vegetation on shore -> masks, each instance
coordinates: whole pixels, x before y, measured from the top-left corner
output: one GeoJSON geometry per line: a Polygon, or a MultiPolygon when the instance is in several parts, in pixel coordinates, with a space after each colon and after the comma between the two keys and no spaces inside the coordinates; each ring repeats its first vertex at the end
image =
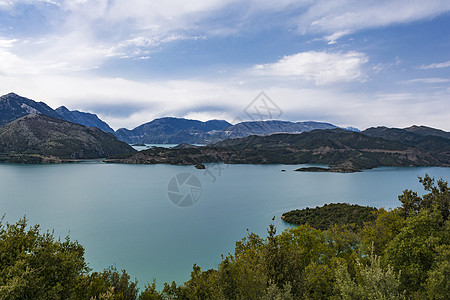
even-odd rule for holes
{"type": "Polygon", "coordinates": [[[366,222],[373,222],[376,218],[377,209],[373,207],[362,206],[358,205],[352,205],[344,203],[332,203],[330,204],[326,204],[321,207],[311,208],[307,208],[299,210],[294,210],[283,214],[282,218],[285,222],[297,225],[303,225],[308,224],[314,228],[322,230],[326,230],[335,225],[353,227],[356,229],[361,228],[366,222]]]}
{"type": "Polygon", "coordinates": [[[132,281],[126,271],[120,272],[114,268],[109,268],[99,273],[90,271],[84,259],[84,247],[70,239],[58,240],[50,233],[41,233],[38,226],[27,227],[25,218],[14,224],[0,222],[0,299],[213,299],[448,299],[450,295],[450,225],[449,221],[450,193],[447,182],[441,179],[436,181],[427,175],[420,180],[426,192],[422,197],[410,190],[406,190],[398,197],[403,206],[389,211],[382,208],[373,212],[373,218],[357,227],[336,222],[328,227],[320,223],[321,230],[307,224],[286,230],[276,236],[276,228],[270,224],[266,238],[251,233],[236,243],[235,252],[223,258],[217,269],[203,271],[195,264],[186,284],[166,283],[161,291],[157,290],[155,282],[148,284],[140,294],[136,281],[132,281]]]}
{"type": "MultiPolygon", "coordinates": [[[[105,162],[116,163],[194,165],[201,163],[223,162],[230,164],[303,164],[307,163],[322,164],[330,166],[330,171],[339,172],[352,172],[382,166],[450,166],[450,139],[432,136],[420,136],[416,141],[402,142],[339,129],[331,130],[316,130],[299,134],[275,134],[268,136],[250,136],[245,138],[224,140],[215,144],[203,147],[177,147],[170,149],[157,147],[135,153],[125,154],[107,158],[105,162]]],[[[307,171],[323,171],[317,169],[307,171]]],[[[415,133],[407,133],[415,136],[415,133]]]]}
{"type": "Polygon", "coordinates": [[[361,171],[357,169],[343,168],[335,168],[337,167],[332,168],[314,167],[304,167],[302,168],[297,169],[294,171],[301,172],[323,172],[342,173],[350,173],[359,172],[361,171]]]}

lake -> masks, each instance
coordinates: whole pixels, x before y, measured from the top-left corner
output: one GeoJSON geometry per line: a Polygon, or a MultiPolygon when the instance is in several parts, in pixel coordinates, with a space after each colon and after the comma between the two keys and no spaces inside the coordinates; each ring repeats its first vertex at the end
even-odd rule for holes
{"type": "Polygon", "coordinates": [[[137,277],[141,287],[155,277],[160,287],[163,282],[174,280],[181,283],[188,279],[193,264],[197,263],[204,269],[216,267],[222,255],[234,251],[234,242],[246,235],[246,229],[264,235],[268,226],[276,215],[275,225],[279,231],[289,227],[280,220],[281,214],[292,209],[318,206],[333,202],[342,202],[388,208],[400,205],[397,196],[406,188],[421,191],[417,178],[427,173],[436,178],[450,179],[450,168],[401,168],[385,167],[352,174],[294,172],[298,165],[237,165],[207,164],[207,170],[197,170],[193,166],[105,164],[98,161],[89,161],[84,163],[44,165],[26,165],[0,164],[0,215],[6,214],[5,220],[13,223],[26,214],[30,225],[37,223],[44,229],[54,229],[57,235],[63,237],[70,233],[71,238],[79,241],[86,249],[86,259],[94,270],[99,271],[110,265],[114,265],[119,269],[126,269],[132,278],[137,277]]]}

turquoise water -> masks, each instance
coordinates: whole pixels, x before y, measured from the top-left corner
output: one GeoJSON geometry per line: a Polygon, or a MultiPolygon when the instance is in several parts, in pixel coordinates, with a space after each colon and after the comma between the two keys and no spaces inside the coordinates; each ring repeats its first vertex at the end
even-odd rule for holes
{"type": "MultiPolygon", "coordinates": [[[[74,164],[46,165],[16,165],[0,164],[0,215],[6,214],[5,221],[13,222],[27,214],[30,224],[39,223],[43,229],[55,229],[55,233],[63,237],[68,234],[85,246],[87,260],[93,269],[99,271],[110,265],[116,265],[118,269],[126,269],[134,277],[138,278],[141,286],[156,277],[158,284],[174,280],[181,283],[187,279],[195,262],[205,269],[216,267],[221,255],[233,251],[235,241],[246,235],[246,229],[264,235],[273,217],[276,216],[275,224],[280,231],[288,226],[280,220],[281,214],[292,209],[318,206],[332,202],[343,202],[380,207],[395,207],[399,205],[397,197],[406,187],[420,191],[417,176],[422,176],[426,173],[436,177],[450,178],[450,168],[391,168],[386,167],[350,174],[293,172],[300,166],[268,165],[207,165],[207,172],[196,169],[192,166],[103,164],[97,160],[74,164]],[[181,208],[170,202],[167,192],[168,184],[174,176],[181,173],[188,173],[198,178],[201,184],[195,195],[199,197],[193,206],[181,208]]],[[[192,191],[185,187],[181,187],[180,194],[192,191]]]]}

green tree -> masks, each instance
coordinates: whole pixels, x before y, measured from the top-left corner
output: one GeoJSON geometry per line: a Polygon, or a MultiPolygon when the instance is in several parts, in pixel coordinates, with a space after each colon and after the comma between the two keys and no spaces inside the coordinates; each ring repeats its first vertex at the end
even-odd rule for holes
{"type": "Polygon", "coordinates": [[[94,272],[86,275],[79,278],[79,283],[77,289],[77,294],[79,298],[86,299],[94,298],[95,299],[100,299],[99,297],[111,294],[108,299],[127,300],[134,300],[137,298],[139,290],[137,287],[138,283],[136,279],[134,282],[130,281],[130,277],[125,270],[119,271],[111,265],[102,272],[94,272]]]}
{"type": "Polygon", "coordinates": [[[367,262],[363,263],[360,259],[357,259],[356,264],[356,275],[354,280],[348,271],[346,263],[343,259],[339,259],[335,260],[336,266],[335,272],[336,276],[336,288],[342,299],[359,299],[363,300],[370,299],[401,299],[405,298],[403,294],[399,289],[400,285],[399,273],[397,273],[389,266],[384,270],[381,266],[381,259],[377,255],[371,254],[368,258],[367,262]]]}
{"type": "Polygon", "coordinates": [[[399,196],[399,200],[403,203],[400,209],[401,213],[405,218],[419,213],[420,211],[425,209],[430,210],[434,209],[440,212],[442,216],[442,221],[446,221],[449,217],[450,201],[450,191],[448,187],[448,183],[441,178],[437,182],[427,174],[423,178],[419,177],[419,181],[423,186],[425,191],[430,192],[420,197],[417,193],[410,190],[404,190],[402,195],[399,196]]]}
{"type": "Polygon", "coordinates": [[[368,254],[372,252],[377,255],[382,255],[384,250],[389,242],[399,233],[405,222],[401,215],[399,210],[397,209],[387,211],[381,207],[379,210],[375,212],[376,218],[374,222],[367,222],[360,233],[362,242],[361,244],[363,253],[368,254]]]}
{"type": "Polygon", "coordinates": [[[139,300],[163,300],[162,293],[157,291],[156,284],[156,279],[154,279],[152,283],[153,284],[147,284],[144,289],[139,296],[139,300]]]}
{"type": "Polygon", "coordinates": [[[406,290],[408,294],[412,294],[416,292],[420,292],[422,284],[427,280],[427,273],[431,268],[437,252],[437,247],[443,243],[442,232],[439,224],[443,217],[437,212],[432,213],[426,210],[423,210],[413,217],[408,218],[405,225],[397,236],[387,245],[384,258],[385,262],[393,267],[395,271],[401,273],[402,289],[406,290]]]}
{"type": "Polygon", "coordinates": [[[79,276],[88,273],[88,268],[84,258],[84,248],[76,242],[72,242],[68,237],[63,241],[55,238],[54,234],[49,232],[41,233],[38,224],[27,229],[27,221],[25,217],[14,224],[0,222],[0,299],[76,299],[76,288],[79,276]]]}
{"type": "Polygon", "coordinates": [[[431,299],[450,299],[450,244],[440,245],[437,249],[437,255],[435,260],[434,260],[432,268],[428,272],[428,278],[425,287],[426,292],[427,296],[431,299]]]}

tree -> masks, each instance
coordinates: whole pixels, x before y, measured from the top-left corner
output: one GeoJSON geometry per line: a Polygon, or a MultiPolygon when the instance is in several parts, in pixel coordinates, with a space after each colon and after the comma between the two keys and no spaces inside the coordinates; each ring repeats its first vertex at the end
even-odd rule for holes
{"type": "Polygon", "coordinates": [[[436,210],[440,212],[442,216],[442,221],[446,221],[449,217],[450,201],[450,191],[448,187],[448,183],[441,178],[437,182],[427,174],[423,178],[419,177],[419,181],[423,186],[425,191],[430,192],[420,197],[417,193],[410,190],[404,190],[402,195],[399,196],[399,200],[403,203],[400,209],[401,213],[405,218],[417,214],[422,210],[426,209],[431,210],[436,210]]]}
{"type": "Polygon", "coordinates": [[[447,244],[437,247],[437,255],[432,267],[428,272],[428,278],[425,286],[427,295],[431,299],[450,299],[450,245],[447,244]]]}
{"type": "Polygon", "coordinates": [[[362,263],[361,259],[357,259],[356,266],[356,275],[354,280],[352,278],[348,271],[345,261],[341,259],[336,260],[336,288],[343,299],[396,299],[403,299],[404,297],[403,293],[399,291],[400,284],[399,273],[394,271],[389,265],[385,271],[381,266],[381,258],[374,254],[368,256],[368,263],[362,263]]]}
{"type": "Polygon", "coordinates": [[[400,232],[387,246],[385,250],[384,261],[393,267],[395,272],[401,272],[400,280],[402,284],[401,288],[407,291],[409,295],[421,290],[422,284],[427,280],[427,273],[431,268],[437,253],[437,247],[444,242],[441,229],[439,224],[443,217],[437,212],[431,212],[424,210],[413,217],[408,218],[405,225],[400,232]]]}
{"type": "Polygon", "coordinates": [[[153,280],[152,284],[147,284],[144,289],[144,290],[139,296],[139,300],[163,300],[162,294],[159,292],[158,291],[156,287],[156,279],[153,279],[153,280]]]}
{"type": "Polygon", "coordinates": [[[399,233],[405,222],[401,215],[399,210],[397,209],[387,211],[383,208],[381,208],[375,212],[376,218],[374,222],[367,222],[360,233],[362,241],[361,246],[363,253],[368,254],[372,252],[377,255],[382,255],[384,250],[389,242],[399,233]]]}
{"type": "Polygon", "coordinates": [[[14,224],[0,222],[0,299],[75,299],[78,278],[88,272],[88,268],[84,258],[84,248],[77,242],[72,242],[68,237],[63,241],[56,239],[53,233],[48,232],[41,234],[38,224],[27,229],[27,221],[25,217],[14,224]]]}

